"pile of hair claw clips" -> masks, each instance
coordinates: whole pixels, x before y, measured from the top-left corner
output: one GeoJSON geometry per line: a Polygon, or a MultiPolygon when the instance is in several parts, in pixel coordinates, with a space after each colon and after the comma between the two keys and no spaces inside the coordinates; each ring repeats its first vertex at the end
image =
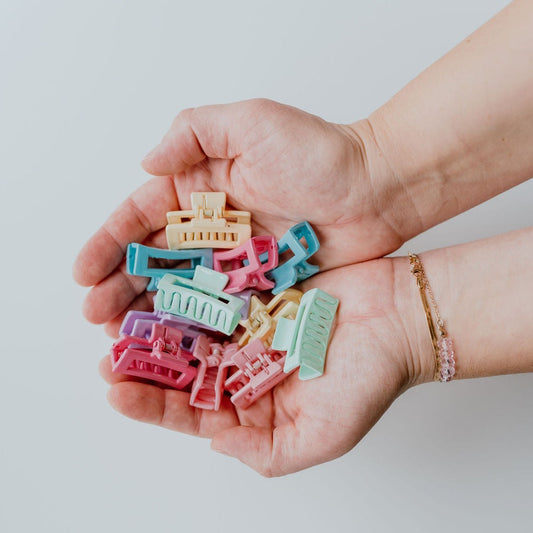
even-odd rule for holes
{"type": "Polygon", "coordinates": [[[319,268],[306,262],[319,248],[318,239],[308,222],[297,223],[278,241],[272,236],[251,236],[250,212],[227,210],[225,192],[208,192],[191,194],[192,210],[168,212],[166,232],[169,249],[158,249],[131,242],[127,251],[127,270],[129,274],[151,278],[146,290],[157,290],[153,312],[129,311],[121,327],[120,338],[112,345],[111,358],[113,371],[148,379],[176,389],[190,392],[190,405],[218,411],[225,392],[237,408],[246,408],[299,367],[299,378],[305,380],[320,376],[324,370],[327,347],[338,300],[317,288],[304,293],[291,287],[318,272],[319,268]],[[261,291],[272,291],[269,301],[261,291]]]}

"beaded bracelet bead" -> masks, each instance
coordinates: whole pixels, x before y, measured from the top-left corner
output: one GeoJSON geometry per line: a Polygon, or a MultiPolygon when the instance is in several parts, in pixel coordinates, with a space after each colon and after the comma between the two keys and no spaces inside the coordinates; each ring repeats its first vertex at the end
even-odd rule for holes
{"type": "Polygon", "coordinates": [[[435,298],[426,276],[421,260],[417,255],[409,252],[411,271],[416,278],[419,291],[427,322],[434,352],[435,362],[434,380],[442,382],[448,382],[455,376],[455,357],[452,340],[447,334],[444,324],[437,307],[435,298]],[[428,300],[428,295],[434,312],[432,313],[428,300]],[[435,315],[436,320],[434,323],[433,314],[435,315]]]}

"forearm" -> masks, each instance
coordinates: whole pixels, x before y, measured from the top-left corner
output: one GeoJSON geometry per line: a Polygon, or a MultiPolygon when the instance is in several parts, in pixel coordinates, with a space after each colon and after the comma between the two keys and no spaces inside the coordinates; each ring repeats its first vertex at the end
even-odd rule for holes
{"type": "Polygon", "coordinates": [[[384,201],[378,207],[386,221],[406,240],[440,222],[468,209],[533,176],[533,1],[519,0],[511,4],[449,53],[425,71],[365,121],[353,125],[366,143],[369,170],[376,187],[386,192],[384,201]]]}
{"type": "MultiPolygon", "coordinates": [[[[467,378],[533,371],[533,227],[484,240],[425,253],[420,255],[428,279],[449,336],[453,339],[456,357],[456,378],[467,378]]],[[[414,382],[432,381],[434,371],[434,355],[425,317],[414,277],[409,271],[408,259],[404,258],[395,259],[399,290],[404,292],[398,300],[402,315],[408,318],[408,330],[414,332],[411,336],[413,359],[411,374],[414,382]]]]}

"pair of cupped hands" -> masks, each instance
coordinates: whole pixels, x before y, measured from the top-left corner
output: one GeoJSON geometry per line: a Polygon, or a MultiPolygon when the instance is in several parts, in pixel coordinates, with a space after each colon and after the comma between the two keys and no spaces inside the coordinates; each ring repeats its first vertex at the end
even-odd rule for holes
{"type": "Polygon", "coordinates": [[[99,371],[110,384],[109,401],[115,409],[127,416],[178,431],[212,439],[212,449],[239,459],[266,477],[282,475],[339,457],[353,448],[401,393],[422,380],[413,343],[416,334],[410,314],[423,313],[419,303],[412,301],[407,259],[380,258],[401,246],[404,240],[392,216],[394,189],[401,186],[386,165],[376,172],[368,162],[367,151],[377,149],[370,124],[364,120],[352,127],[330,123],[303,111],[266,100],[251,101],[185,110],[178,115],[160,144],[143,160],[143,168],[155,176],[126,199],[81,250],[74,266],[74,277],[82,286],[92,286],[84,304],[83,313],[89,321],[105,325],[106,332],[115,337],[127,310],[153,310],[152,296],[146,292],[147,279],[127,275],[124,254],[130,241],[166,248],[165,231],[167,211],[190,208],[191,191],[225,191],[230,208],[251,211],[253,235],[272,234],[279,239],[295,222],[310,221],[322,246],[313,259],[322,272],[303,283],[303,290],[318,287],[341,300],[328,351],[324,376],[310,381],[300,381],[296,372],[246,410],[236,409],[226,396],[218,413],[190,407],[188,393],[162,388],[127,376],[111,373],[109,357],[103,359],[99,371]]]}

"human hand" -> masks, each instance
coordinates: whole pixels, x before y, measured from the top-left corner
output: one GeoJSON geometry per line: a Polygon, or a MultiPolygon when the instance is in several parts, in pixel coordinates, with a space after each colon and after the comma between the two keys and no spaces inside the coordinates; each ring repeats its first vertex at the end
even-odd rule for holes
{"type": "Polygon", "coordinates": [[[329,347],[325,373],[321,378],[300,382],[296,371],[246,410],[236,409],[228,398],[224,397],[220,411],[207,411],[189,406],[189,393],[163,388],[126,376],[111,373],[109,356],[102,361],[101,373],[112,385],[108,396],[111,404],[121,413],[137,420],[162,426],[169,429],[212,439],[212,448],[237,458],[265,476],[281,476],[336,458],[349,451],[370,429],[399,394],[415,381],[418,364],[411,359],[412,342],[416,339],[404,317],[414,315],[406,312],[400,306],[411,306],[414,292],[406,289],[414,286],[409,271],[405,258],[377,260],[320,274],[304,284],[305,289],[317,286],[341,300],[336,325],[329,347]]]}
{"type": "Polygon", "coordinates": [[[152,306],[151,296],[145,291],[147,279],[126,276],[124,257],[127,244],[133,241],[166,248],[165,232],[166,212],[190,207],[190,192],[219,190],[227,192],[228,202],[237,208],[252,211],[253,234],[271,234],[279,238],[295,223],[308,219],[318,235],[322,247],[313,258],[324,270],[388,253],[401,244],[401,239],[381,216],[379,202],[385,200],[385,180],[374,176],[371,181],[365,159],[370,145],[362,141],[363,124],[358,128],[332,124],[302,111],[266,100],[255,100],[229,105],[203,107],[185,111],[178,116],[162,142],[142,163],[149,172],[166,176],[151,180],[136,191],[117,209],[81,251],[74,267],[74,278],[83,286],[94,286],[84,304],[84,315],[92,322],[105,324],[108,333],[115,337],[125,312],[130,309],[150,310],[152,306]]]}
{"type": "Polygon", "coordinates": [[[182,208],[189,208],[189,196],[192,191],[218,190],[227,192],[229,203],[238,209],[252,211],[255,234],[271,234],[279,238],[294,224],[306,220],[312,224],[321,242],[321,249],[315,257],[324,270],[382,256],[399,247],[404,242],[382,215],[390,207],[398,182],[390,179],[385,165],[370,172],[367,154],[375,152],[371,127],[363,121],[350,126],[331,123],[298,109],[263,99],[185,110],[176,117],[170,129],[161,142],[143,161],[144,169],[155,176],[171,176],[182,208]]]}

